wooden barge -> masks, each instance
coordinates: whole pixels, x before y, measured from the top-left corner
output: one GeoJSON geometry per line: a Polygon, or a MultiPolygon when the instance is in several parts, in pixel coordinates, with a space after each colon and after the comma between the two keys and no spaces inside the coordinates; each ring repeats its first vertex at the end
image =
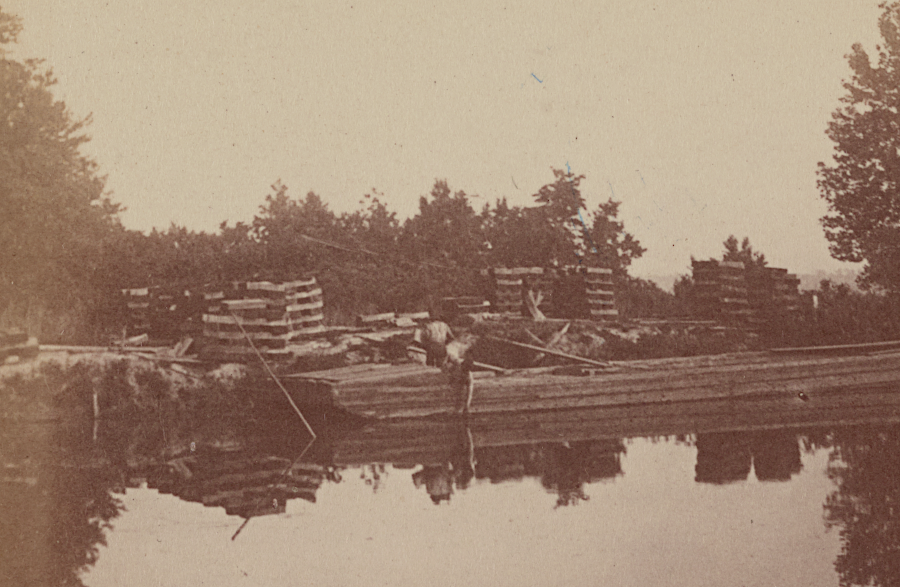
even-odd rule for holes
{"type": "MultiPolygon", "coordinates": [[[[628,418],[630,413],[647,415],[664,406],[667,419],[674,416],[671,406],[680,407],[686,415],[706,408],[726,413],[736,410],[769,410],[786,406],[801,412],[828,406],[838,410],[848,406],[870,406],[875,397],[885,399],[896,411],[895,397],[900,399],[900,350],[895,342],[882,344],[730,354],[699,357],[610,363],[604,368],[564,367],[510,371],[502,374],[486,372],[476,373],[473,396],[469,412],[471,416],[536,414],[544,412],[573,409],[602,410],[617,419],[628,418]]],[[[299,403],[318,397],[359,416],[377,419],[419,418],[460,412],[464,399],[464,387],[452,384],[447,374],[438,369],[417,364],[384,365],[367,364],[337,369],[291,375],[284,381],[299,403]]]]}

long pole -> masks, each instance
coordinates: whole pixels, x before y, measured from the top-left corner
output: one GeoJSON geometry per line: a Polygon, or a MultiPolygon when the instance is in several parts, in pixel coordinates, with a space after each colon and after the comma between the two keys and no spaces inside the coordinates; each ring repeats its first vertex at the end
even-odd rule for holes
{"type": "Polygon", "coordinates": [[[601,367],[608,367],[607,363],[602,362],[542,347],[527,344],[496,337],[488,336],[488,339],[513,346],[536,351],[546,354],[560,357],[583,363],[601,367]]]}
{"type": "Polygon", "coordinates": [[[231,310],[232,317],[272,379],[282,391],[292,407],[300,418],[313,439],[317,438],[317,436],[297,405],[289,393],[275,374],[263,356],[257,348],[249,335],[243,327],[235,313],[231,310]]]}

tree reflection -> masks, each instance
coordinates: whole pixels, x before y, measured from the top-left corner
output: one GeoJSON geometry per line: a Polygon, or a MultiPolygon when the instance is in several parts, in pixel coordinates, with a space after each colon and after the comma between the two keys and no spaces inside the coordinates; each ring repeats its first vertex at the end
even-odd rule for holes
{"type": "Polygon", "coordinates": [[[773,430],[752,432],[731,432],[698,434],[695,444],[697,451],[696,475],[695,480],[701,483],[724,484],[747,480],[752,468],[758,481],[787,481],[802,469],[800,446],[796,432],[788,430],[773,430]]]}
{"type": "Polygon", "coordinates": [[[529,444],[482,448],[475,451],[478,463],[476,471],[478,477],[490,479],[493,483],[527,477],[540,477],[542,486],[549,492],[557,495],[556,507],[574,505],[587,500],[583,485],[606,479],[610,479],[622,474],[621,455],[626,451],[623,443],[616,439],[599,439],[573,442],[529,444]]]}
{"type": "Polygon", "coordinates": [[[124,492],[123,476],[103,462],[87,463],[72,455],[65,444],[56,444],[56,440],[71,440],[73,436],[53,434],[46,426],[13,428],[7,432],[17,437],[15,443],[3,438],[2,473],[0,477],[0,583],[7,585],[83,585],[79,576],[97,562],[100,546],[106,545],[105,532],[123,507],[114,494],[124,492]]]}
{"type": "Polygon", "coordinates": [[[835,562],[841,585],[864,585],[891,586],[900,584],[900,457],[900,427],[877,429],[868,428],[840,431],[834,434],[834,447],[827,472],[838,488],[827,498],[824,508],[827,527],[840,527],[842,549],[835,562]]]}

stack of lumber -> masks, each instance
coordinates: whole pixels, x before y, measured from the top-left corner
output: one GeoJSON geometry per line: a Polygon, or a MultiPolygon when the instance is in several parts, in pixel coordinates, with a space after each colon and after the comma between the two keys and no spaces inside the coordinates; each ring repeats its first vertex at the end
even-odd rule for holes
{"type": "Polygon", "coordinates": [[[797,315],[800,310],[799,278],[782,268],[766,267],[748,270],[747,275],[748,293],[750,305],[753,312],[753,324],[759,328],[771,328],[783,325],[793,316],[797,315]]]}
{"type": "Polygon", "coordinates": [[[207,292],[204,296],[208,305],[202,317],[203,324],[202,355],[223,358],[245,358],[255,353],[248,338],[259,351],[271,356],[287,354],[285,350],[288,345],[310,335],[324,332],[322,291],[314,278],[305,279],[275,283],[266,281],[234,283],[231,287],[207,292]]]}
{"type": "Polygon", "coordinates": [[[125,337],[137,336],[144,334],[149,335],[150,329],[150,288],[121,289],[125,308],[125,337]]]}
{"type": "Polygon", "coordinates": [[[488,279],[488,287],[491,293],[491,305],[495,312],[503,313],[521,314],[523,309],[522,289],[523,285],[523,273],[513,268],[498,267],[482,271],[488,279]]]}
{"type": "Polygon", "coordinates": [[[530,291],[543,315],[571,318],[587,317],[597,321],[615,320],[618,316],[615,300],[611,269],[579,266],[547,269],[538,267],[493,268],[481,271],[487,279],[487,288],[494,312],[522,314],[524,297],[530,291]]]}
{"type": "Polygon", "coordinates": [[[441,299],[441,318],[445,321],[450,322],[462,315],[482,315],[491,311],[491,303],[480,297],[472,296],[465,296],[463,297],[446,297],[441,299]]]}
{"type": "Polygon", "coordinates": [[[618,316],[618,312],[615,306],[614,292],[611,269],[595,267],[584,267],[586,294],[591,320],[615,320],[618,316]]]}
{"type": "Polygon", "coordinates": [[[184,287],[172,286],[155,286],[151,287],[121,290],[125,310],[124,337],[129,338],[144,335],[155,344],[169,344],[186,335],[195,336],[200,333],[200,321],[203,305],[201,296],[184,287]]]}
{"type": "Polygon", "coordinates": [[[704,318],[713,319],[725,324],[744,325],[750,322],[752,311],[749,305],[744,263],[712,260],[704,261],[692,260],[693,277],[697,293],[698,315],[704,318]]]}

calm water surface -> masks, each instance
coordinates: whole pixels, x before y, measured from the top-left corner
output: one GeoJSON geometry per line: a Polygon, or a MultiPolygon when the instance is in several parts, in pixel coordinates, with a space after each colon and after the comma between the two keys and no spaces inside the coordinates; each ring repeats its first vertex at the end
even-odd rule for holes
{"type": "Polygon", "coordinates": [[[510,428],[498,436],[488,422],[451,421],[366,429],[324,436],[296,463],[304,444],[257,434],[250,440],[199,443],[172,458],[136,460],[115,455],[86,427],[62,427],[57,423],[19,423],[0,432],[3,468],[0,490],[2,584],[167,585],[834,585],[896,585],[900,579],[900,427],[890,423],[686,434],[659,438],[609,438],[572,415],[570,439],[564,438],[567,422],[554,427],[555,441],[540,440],[540,427],[510,428]]]}

